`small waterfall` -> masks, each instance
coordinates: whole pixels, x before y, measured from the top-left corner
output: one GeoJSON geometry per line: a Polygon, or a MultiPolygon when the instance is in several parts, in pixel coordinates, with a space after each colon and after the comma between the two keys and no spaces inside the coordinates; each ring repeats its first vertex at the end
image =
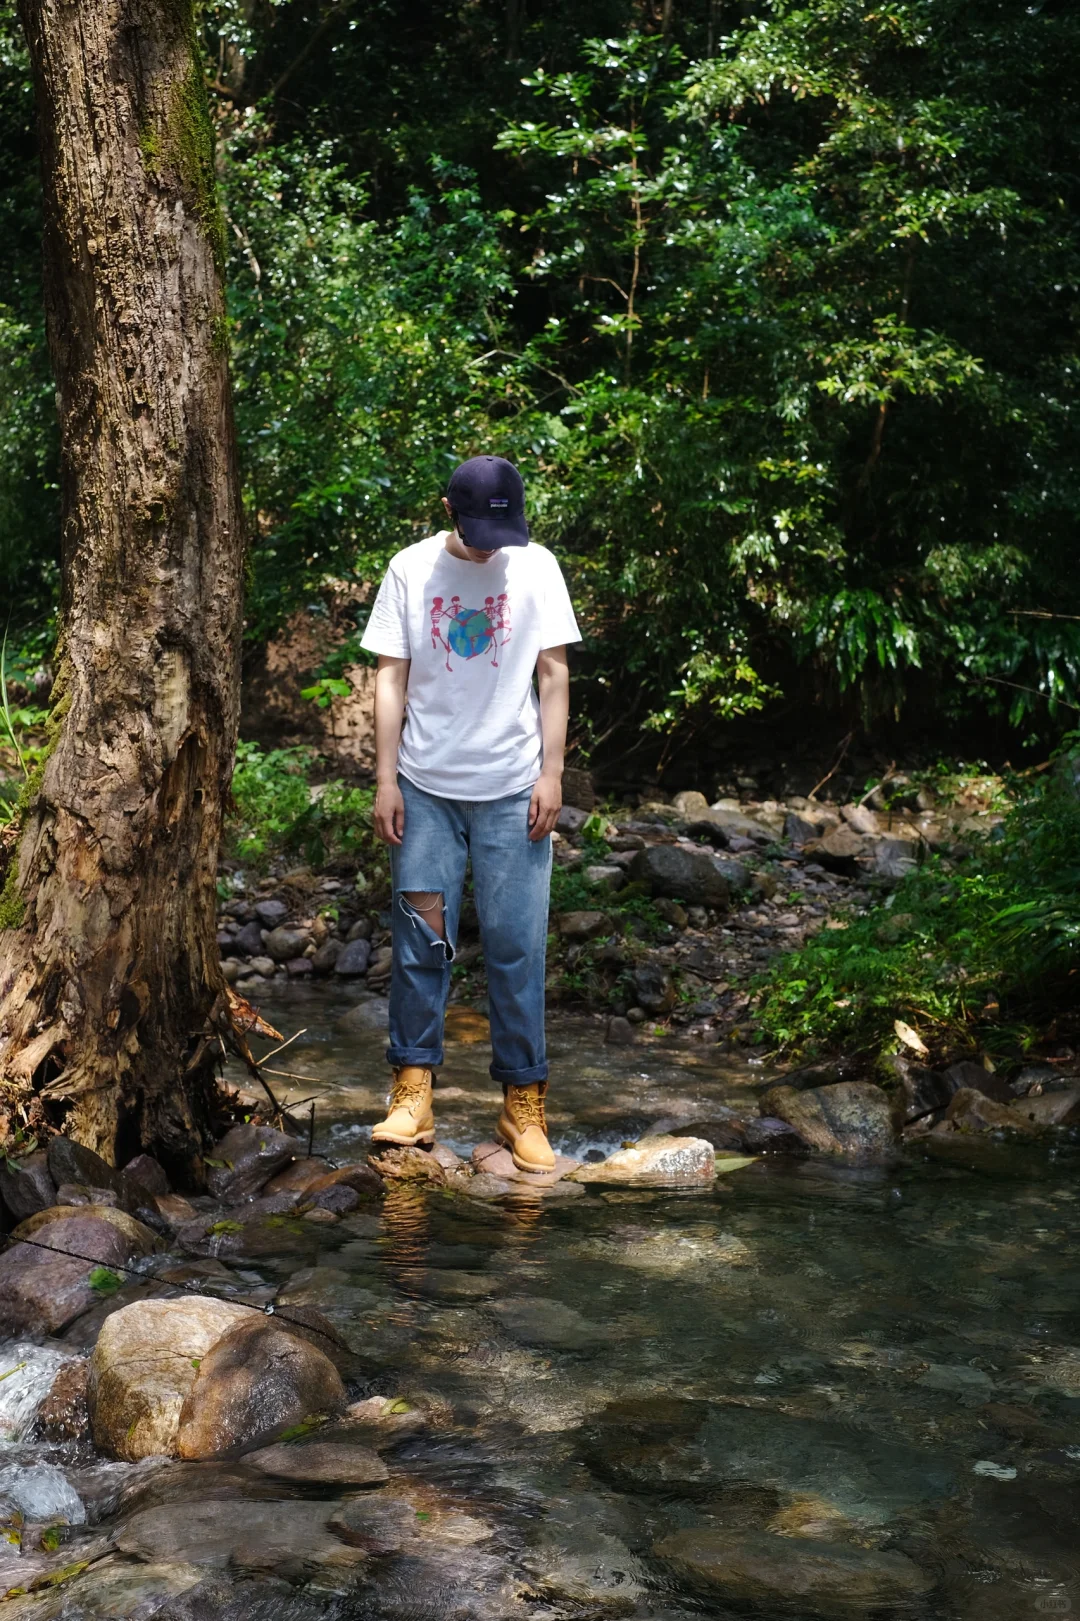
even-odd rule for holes
{"type": "Polygon", "coordinates": [[[4,1446],[19,1442],[29,1433],[38,1409],[50,1389],[59,1368],[72,1357],[61,1350],[27,1342],[9,1341],[0,1344],[0,1460],[4,1446]]]}
{"type": "Polygon", "coordinates": [[[83,1525],[87,1518],[84,1504],[62,1470],[51,1464],[42,1462],[29,1465],[9,1464],[0,1468],[0,1499],[9,1503],[19,1510],[26,1520],[34,1522],[63,1522],[69,1525],[83,1525]]]}

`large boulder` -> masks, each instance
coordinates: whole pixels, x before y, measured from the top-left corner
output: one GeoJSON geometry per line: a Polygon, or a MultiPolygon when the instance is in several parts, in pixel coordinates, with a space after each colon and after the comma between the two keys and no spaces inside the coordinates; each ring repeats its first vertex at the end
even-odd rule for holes
{"type": "Polygon", "coordinates": [[[902,1553],[755,1531],[708,1526],[674,1532],[656,1544],[653,1551],[681,1576],[727,1605],[750,1606],[772,1615],[778,1605],[797,1609],[800,1614],[846,1617],[899,1608],[908,1609],[932,1589],[935,1580],[902,1553]]]}
{"type": "Polygon", "coordinates": [[[237,1201],[254,1197],[271,1177],[295,1156],[296,1140],[269,1127],[250,1124],[241,1124],[233,1127],[215,1147],[213,1155],[208,1158],[209,1171],[207,1181],[209,1191],[216,1198],[228,1201],[237,1201]]]}
{"type": "Polygon", "coordinates": [[[180,1414],[201,1362],[214,1344],[230,1329],[252,1317],[249,1309],[208,1297],[194,1296],[182,1299],[140,1301],[116,1311],[105,1320],[91,1358],[88,1398],[92,1431],[96,1446],[106,1454],[129,1461],[176,1453],[180,1414]]]}
{"type": "Polygon", "coordinates": [[[181,1410],[177,1440],[178,1455],[189,1460],[210,1457],[302,1421],[339,1410],[347,1400],[340,1375],[331,1360],[315,1346],[267,1317],[253,1317],[235,1326],[214,1344],[202,1361],[181,1410]]]}
{"type": "Polygon", "coordinates": [[[832,1085],[804,1090],[782,1085],[771,1088],[760,1098],[760,1114],[786,1121],[813,1148],[824,1153],[879,1157],[893,1149],[896,1134],[889,1097],[882,1088],[867,1082],[840,1082],[832,1085]]]}
{"type": "Polygon", "coordinates": [[[55,1204],[55,1185],[49,1172],[46,1153],[41,1151],[18,1158],[0,1157],[0,1198],[8,1212],[17,1222],[55,1204]]]}
{"type": "Polygon", "coordinates": [[[56,1334],[100,1301],[93,1280],[97,1268],[123,1268],[137,1257],[151,1253],[159,1243],[153,1232],[120,1210],[110,1206],[85,1205],[54,1207],[35,1214],[15,1229],[11,1246],[0,1255],[0,1333],[56,1334]]]}
{"type": "Polygon", "coordinates": [[[629,868],[629,879],[643,885],[652,896],[663,896],[689,904],[727,908],[730,898],[730,885],[714,858],[704,853],[668,844],[655,844],[636,852],[629,868]]]}
{"type": "Polygon", "coordinates": [[[662,1135],[643,1139],[632,1146],[615,1152],[601,1163],[582,1165],[567,1177],[573,1182],[615,1185],[674,1186],[707,1185],[713,1181],[716,1173],[714,1148],[710,1142],[695,1138],[662,1135]]]}

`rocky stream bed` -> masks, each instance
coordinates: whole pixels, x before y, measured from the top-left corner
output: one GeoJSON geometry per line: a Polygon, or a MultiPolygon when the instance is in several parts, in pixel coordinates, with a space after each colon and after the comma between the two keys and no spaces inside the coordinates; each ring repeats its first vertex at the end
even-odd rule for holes
{"type": "Polygon", "coordinates": [[[181,1195],[145,1157],[118,1173],[62,1139],[1,1174],[11,1239],[0,1261],[0,1519],[0,1616],[17,1621],[157,1616],[158,1621],[534,1620],[575,1617],[906,1616],[969,1621],[1064,1612],[1080,1599],[1074,1523],[1080,1494],[1080,1283],[1074,1260],[1080,1220],[1071,1129],[899,1132],[898,1089],[867,1097],[861,1084],[774,1075],[722,1045],[637,1034],[634,1048],[606,1042],[606,1015],[552,1018],[552,1124],[561,1173],[544,1186],[514,1176],[489,1140],[495,1110],[482,1015],[456,1006],[437,1100],[439,1147],[366,1159],[385,1084],[380,1023],[336,983],[283,983],[263,1013],[303,1032],[277,1060],[294,1099],[315,1094],[314,1141],[241,1122],[208,1160],[205,1193],[181,1195]],[[804,1111],[784,1132],[777,1087],[804,1111]],[[812,1120],[837,1140],[812,1144],[812,1120]],[[772,1120],[756,1153],[753,1123],[772,1120]]]}

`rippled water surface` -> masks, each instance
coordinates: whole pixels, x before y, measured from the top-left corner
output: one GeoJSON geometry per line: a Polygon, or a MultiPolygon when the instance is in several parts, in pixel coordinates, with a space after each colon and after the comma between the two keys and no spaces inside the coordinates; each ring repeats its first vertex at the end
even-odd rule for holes
{"type": "MultiPolygon", "coordinates": [[[[320,1490],[271,1486],[235,1460],[207,1465],[106,1465],[8,1436],[0,1493],[14,1464],[52,1466],[81,1496],[88,1524],[69,1533],[73,1558],[145,1507],[168,1502],[176,1535],[154,1553],[113,1552],[61,1589],[8,1603],[15,1616],[157,1615],[179,1621],[336,1617],[467,1618],[905,1615],[978,1621],[1080,1612],[1080,1219],[1075,1152],[974,1144],[880,1169],[761,1161],[700,1193],[581,1189],[505,1205],[396,1188],[380,1207],[218,1261],[205,1287],[319,1306],[356,1349],[362,1374],[353,1396],[384,1398],[370,1438],[390,1467],[387,1495],[406,1501],[411,1540],[346,1567],[283,1552],[289,1499],[295,1519],[320,1490]],[[252,1528],[244,1545],[222,1554],[183,1533],[184,1513],[213,1501],[252,1528]]],[[[685,1127],[749,1105],[763,1073],[700,1048],[603,1048],[595,1024],[561,1024],[553,1033],[553,1136],[565,1151],[608,1150],[662,1120],[685,1127]]],[[[340,1032],[337,1006],[312,991],[264,1011],[283,1028],[309,1027],[277,1062],[315,1080],[288,1082],[295,1098],[317,1092],[316,1147],[341,1159],[360,1158],[385,1087],[381,1033],[340,1032]]],[[[461,1039],[448,1050],[439,1134],[461,1153],[488,1135],[497,1102],[482,1042],[461,1039]]],[[[480,1035],[461,1014],[459,1034],[480,1035]]]]}

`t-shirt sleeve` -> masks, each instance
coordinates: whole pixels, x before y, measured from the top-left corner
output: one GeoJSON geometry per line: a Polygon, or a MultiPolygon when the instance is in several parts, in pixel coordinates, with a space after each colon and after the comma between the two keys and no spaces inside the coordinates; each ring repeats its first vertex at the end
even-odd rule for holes
{"type": "Polygon", "coordinates": [[[582,639],[562,572],[556,560],[549,553],[549,563],[541,613],[540,642],[541,650],[578,642],[582,639]]]}
{"type": "Polygon", "coordinates": [[[406,583],[401,573],[392,561],[382,581],[360,644],[362,648],[372,653],[401,658],[411,657],[408,628],[406,583]]]}

